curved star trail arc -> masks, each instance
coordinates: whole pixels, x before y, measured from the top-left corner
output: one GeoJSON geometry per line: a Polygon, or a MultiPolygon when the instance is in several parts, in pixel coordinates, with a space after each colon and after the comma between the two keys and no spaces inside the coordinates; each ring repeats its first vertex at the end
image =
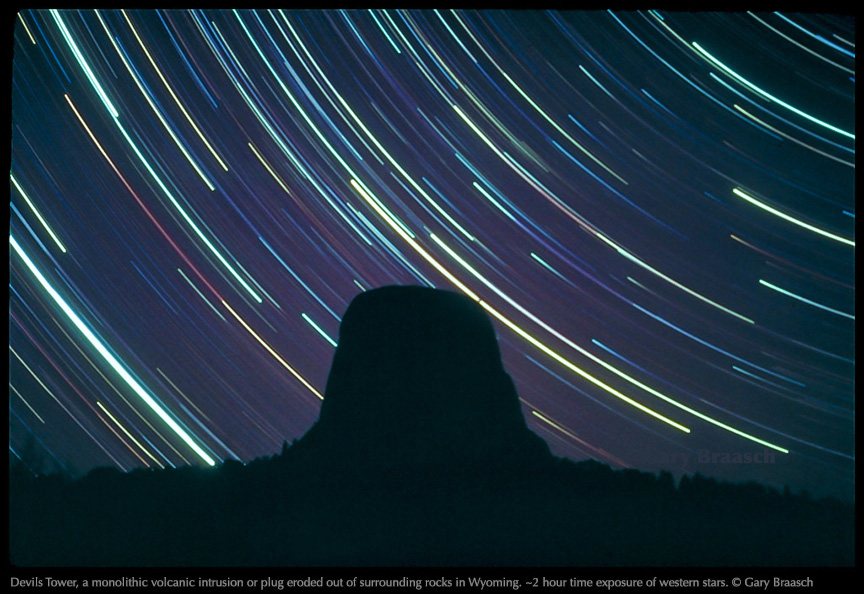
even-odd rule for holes
{"type": "Polygon", "coordinates": [[[517,384],[528,422],[560,455],[655,471],[666,469],[850,497],[853,488],[854,264],[854,20],[837,14],[483,11],[46,11],[17,14],[12,78],[13,124],[10,182],[10,452],[41,472],[58,468],[77,475],[99,465],[160,468],[269,455],[307,430],[317,416],[342,312],[357,292],[388,284],[419,284],[461,291],[482,305],[496,324],[506,366],[517,384]],[[770,465],[699,463],[708,453],[772,452],[770,465]]]}

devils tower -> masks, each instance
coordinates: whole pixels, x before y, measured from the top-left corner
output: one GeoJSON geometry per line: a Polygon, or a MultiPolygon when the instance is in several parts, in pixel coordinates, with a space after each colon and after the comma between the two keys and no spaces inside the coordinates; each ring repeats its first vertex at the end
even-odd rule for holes
{"type": "Polygon", "coordinates": [[[502,366],[499,348],[491,321],[479,305],[459,293],[413,286],[389,286],[362,293],[351,302],[344,316],[318,422],[292,449],[296,455],[319,457],[331,466],[397,471],[408,467],[449,468],[478,464],[537,463],[550,455],[546,443],[527,428],[513,382],[502,366]]]}

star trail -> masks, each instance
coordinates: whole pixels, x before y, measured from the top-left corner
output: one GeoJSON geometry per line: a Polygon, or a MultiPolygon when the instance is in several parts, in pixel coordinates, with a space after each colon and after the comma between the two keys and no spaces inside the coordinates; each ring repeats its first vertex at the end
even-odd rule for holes
{"type": "Polygon", "coordinates": [[[317,418],[342,314],[354,295],[380,285],[417,284],[461,292],[479,303],[495,323],[506,368],[515,381],[529,425],[562,457],[599,460],[615,467],[695,474],[851,498],[854,490],[854,18],[834,14],[527,11],[25,10],[16,15],[13,49],[10,196],[10,452],[39,472],[60,470],[77,476],[97,466],[165,468],[268,456],[305,433],[317,418]],[[756,452],[761,464],[728,462],[756,452]]]}

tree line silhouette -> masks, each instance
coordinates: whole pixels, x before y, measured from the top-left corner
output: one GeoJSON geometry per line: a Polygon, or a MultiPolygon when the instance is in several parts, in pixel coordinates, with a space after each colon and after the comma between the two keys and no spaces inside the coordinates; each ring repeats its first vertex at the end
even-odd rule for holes
{"type": "Polygon", "coordinates": [[[184,467],[175,469],[122,471],[101,467],[76,480],[58,474],[35,476],[17,459],[10,467],[10,556],[13,564],[25,566],[510,566],[851,566],[854,562],[854,510],[852,504],[774,490],[757,483],[733,484],[697,475],[682,477],[677,487],[670,473],[655,474],[633,470],[617,470],[596,461],[576,462],[559,458],[541,466],[465,467],[455,474],[441,469],[374,477],[344,470],[337,476],[294,455],[288,446],[279,454],[244,464],[230,460],[215,468],[184,467]]]}

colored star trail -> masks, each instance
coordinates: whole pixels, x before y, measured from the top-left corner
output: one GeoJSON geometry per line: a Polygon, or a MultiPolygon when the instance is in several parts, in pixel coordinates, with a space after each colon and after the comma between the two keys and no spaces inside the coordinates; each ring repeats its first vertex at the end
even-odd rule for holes
{"type": "Polygon", "coordinates": [[[852,498],[854,486],[854,18],[833,14],[519,11],[43,10],[17,14],[13,49],[10,196],[10,452],[41,472],[60,470],[77,475],[99,466],[164,468],[270,455],[305,432],[317,418],[342,314],[354,295],[379,285],[418,284],[462,292],[482,305],[496,325],[506,367],[516,383],[528,423],[558,455],[653,471],[664,469],[852,498]]]}

